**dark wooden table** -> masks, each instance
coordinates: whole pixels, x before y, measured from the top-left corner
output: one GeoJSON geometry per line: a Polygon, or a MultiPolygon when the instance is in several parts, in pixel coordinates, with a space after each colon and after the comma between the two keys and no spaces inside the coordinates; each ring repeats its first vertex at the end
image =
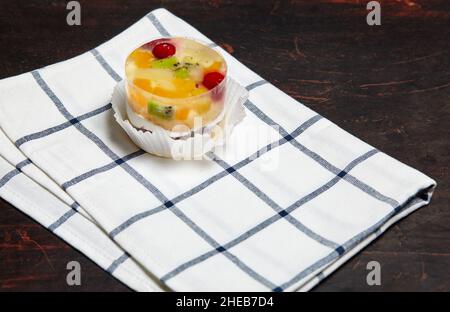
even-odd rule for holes
{"type": "MultiPolygon", "coordinates": [[[[394,226],[383,236],[356,256],[317,287],[315,291],[450,291],[450,227],[449,186],[450,56],[450,2],[446,0],[413,0],[381,1],[382,25],[369,27],[366,23],[366,1],[349,0],[305,1],[184,1],[115,0],[80,1],[82,8],[82,26],[67,26],[66,21],[66,1],[48,1],[28,0],[10,1],[0,0],[0,78],[18,74],[75,56],[96,46],[121,31],[151,10],[163,6],[189,22],[231,52],[241,61],[289,94],[357,136],[396,158],[424,172],[438,181],[438,187],[430,205],[420,210],[394,226]],[[373,259],[381,263],[382,286],[368,286],[366,282],[366,264],[373,259]]],[[[49,291],[124,291],[129,289],[64,242],[4,201],[0,199],[0,289],[6,291],[32,290],[49,291]],[[72,287],[66,285],[66,263],[73,260],[80,261],[82,269],[82,286],[72,287]]]]}

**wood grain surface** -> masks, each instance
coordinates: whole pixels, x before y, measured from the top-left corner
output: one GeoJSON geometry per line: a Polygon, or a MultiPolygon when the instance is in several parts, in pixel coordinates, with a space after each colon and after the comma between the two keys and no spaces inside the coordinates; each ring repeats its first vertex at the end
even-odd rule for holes
{"type": "MultiPolygon", "coordinates": [[[[366,248],[318,286],[314,291],[450,291],[450,227],[449,186],[450,54],[450,2],[446,0],[405,0],[380,1],[382,10],[382,26],[366,25],[366,1],[348,0],[311,1],[247,1],[159,1],[139,0],[131,1],[91,0],[80,1],[82,9],[82,26],[66,25],[66,1],[0,0],[0,79],[22,73],[75,56],[93,48],[115,35],[155,8],[165,7],[193,25],[213,40],[219,43],[245,64],[290,95],[375,147],[431,176],[438,181],[438,187],[430,205],[414,213],[394,226],[378,240],[366,248]],[[366,264],[373,259],[381,263],[382,269],[382,286],[368,286],[366,282],[366,264]]],[[[125,291],[130,290],[64,242],[4,201],[0,199],[0,291],[125,291]],[[66,263],[73,260],[80,261],[82,269],[82,286],[66,286],[66,263]]]]}

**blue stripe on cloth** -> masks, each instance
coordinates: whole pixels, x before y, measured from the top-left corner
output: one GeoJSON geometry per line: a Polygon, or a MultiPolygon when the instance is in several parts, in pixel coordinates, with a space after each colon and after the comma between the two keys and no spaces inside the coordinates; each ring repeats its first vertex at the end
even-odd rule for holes
{"type": "MultiPolygon", "coordinates": [[[[68,211],[62,216],[48,227],[49,231],[53,231],[64,223],[77,212],[77,208],[81,206],[77,203],[75,202],[71,205],[71,209],[68,211]]],[[[20,173],[21,173],[22,168],[32,163],[30,159],[25,159],[17,164],[16,166],[16,170],[12,170],[10,173],[5,176],[5,180],[4,181],[0,180],[0,187],[7,183],[11,178],[20,173]]]]}
{"type": "MultiPolygon", "coordinates": [[[[338,248],[338,244],[332,241],[321,236],[310,229],[299,221],[293,217],[268,196],[263,192],[256,186],[237,171],[235,170],[230,174],[235,178],[249,190],[263,201],[283,218],[284,218],[295,227],[303,233],[309,237],[323,245],[334,249],[338,248]]],[[[211,156],[217,164],[226,169],[231,166],[221,159],[216,155],[211,156]]]]}
{"type": "MultiPolygon", "coordinates": [[[[20,174],[23,167],[24,167],[32,163],[30,159],[25,159],[17,164],[15,169],[11,171],[0,179],[0,188],[6,184],[8,182],[15,176],[20,174]]],[[[80,206],[76,203],[71,204],[71,208],[72,209],[67,212],[61,217],[47,228],[51,231],[53,231],[62,224],[73,215],[77,212],[76,209],[80,206]]]]}
{"type": "MultiPolygon", "coordinates": [[[[283,217],[283,216],[277,213],[244,233],[231,241],[222,246],[224,247],[222,248],[229,249],[239,244],[267,227],[283,217]]],[[[302,198],[292,205],[284,210],[286,214],[291,212],[308,202],[332,187],[341,179],[336,176],[328,182],[309,194],[302,198]]],[[[177,275],[187,269],[217,254],[217,251],[212,250],[181,265],[170,272],[163,276],[161,280],[165,281],[177,275]]],[[[374,149],[360,156],[348,164],[344,170],[347,172],[373,155],[378,151],[374,149]]],[[[339,255],[335,248],[333,254],[335,253],[339,255]]]]}
{"type": "MultiPolygon", "coordinates": [[[[38,71],[33,71],[32,75],[37,83],[53,102],[62,115],[68,120],[72,120],[74,118],[44,80],[38,71]]],[[[165,203],[170,201],[151,183],[135,170],[127,163],[124,162],[119,165],[122,168],[132,177],[154,195],[160,202],[165,203]]],[[[216,248],[220,245],[216,241],[175,206],[174,206],[169,210],[174,214],[204,240],[213,247],[216,248]]],[[[253,270],[231,253],[228,250],[222,253],[233,263],[247,274],[262,284],[270,289],[274,287],[274,284],[253,270]]],[[[90,131],[79,122],[79,123],[74,124],[74,127],[99,147],[102,152],[114,161],[116,161],[121,158],[113,152],[100,138],[90,131]]]]}
{"type": "Polygon", "coordinates": [[[14,177],[20,174],[20,170],[16,169],[14,169],[5,174],[1,179],[0,177],[0,188],[1,188],[5,185],[14,177]]]}
{"type": "Polygon", "coordinates": [[[71,217],[78,212],[74,209],[70,209],[70,210],[63,214],[63,216],[62,216],[49,226],[48,228],[50,231],[54,231],[64,223],[71,217]]]}
{"type": "Polygon", "coordinates": [[[66,109],[60,100],[49,87],[45,81],[42,78],[40,74],[37,70],[35,70],[31,72],[31,73],[33,77],[40,87],[52,101],[55,105],[59,111],[66,119],[70,121],[70,120],[74,119],[74,115],[73,117],[66,109]]]}
{"type": "Polygon", "coordinates": [[[75,203],[72,203],[71,208],[77,211],[79,210],[77,209],[81,207],[80,206],[77,202],[73,202],[75,203]]]}
{"type": "Polygon", "coordinates": [[[90,51],[95,57],[99,63],[107,72],[113,79],[117,82],[121,81],[122,79],[118,73],[107,63],[103,56],[99,53],[97,49],[94,49],[90,51]]]}
{"type": "Polygon", "coordinates": [[[15,166],[17,170],[18,169],[20,172],[22,169],[22,168],[32,163],[30,159],[26,159],[20,162],[15,166]]]}
{"type": "MultiPolygon", "coordinates": [[[[379,200],[388,204],[393,207],[397,206],[399,203],[395,200],[378,192],[378,191],[354,177],[348,174],[344,176],[343,175],[343,179],[373,197],[379,200]]],[[[337,176],[337,175],[341,174],[341,170],[336,167],[319,155],[298,142],[297,140],[289,140],[290,143],[300,151],[337,176]]],[[[287,131],[263,112],[255,105],[251,101],[247,100],[244,105],[256,116],[268,125],[277,127],[280,134],[284,137],[289,135],[287,131]]]]}
{"type": "MultiPolygon", "coordinates": [[[[74,117],[63,123],[53,127],[34,133],[25,136],[16,140],[15,144],[18,148],[23,144],[29,141],[45,137],[49,135],[67,128],[76,124],[83,120],[90,118],[111,109],[111,103],[82,115],[74,117]]],[[[123,79],[112,68],[98,51],[96,48],[90,51],[94,56],[99,63],[112,78],[117,82],[123,79]]],[[[57,98],[51,90],[43,89],[52,100],[56,100],[57,98]]],[[[39,83],[42,79],[37,71],[32,72],[33,76],[39,83]]]]}
{"type": "Polygon", "coordinates": [[[130,258],[130,256],[127,252],[124,253],[112,262],[112,263],[106,270],[107,272],[112,273],[124,262],[128,259],[130,258]]]}
{"type": "MultiPolygon", "coordinates": [[[[210,178],[184,193],[171,200],[175,204],[180,202],[185,199],[190,197],[215,182],[219,180],[230,173],[230,171],[235,171],[245,166],[254,160],[268,152],[274,148],[278,147],[288,142],[285,137],[275,142],[272,142],[238,163],[232,167],[234,170],[227,170],[230,168],[216,174],[210,178]]],[[[135,215],[118,226],[110,232],[112,238],[133,224],[143,219],[166,209],[165,205],[162,205],[152,209],[135,215]]],[[[317,114],[306,121],[291,133],[291,137],[294,138],[298,136],[323,117],[317,114]]]]}
{"type": "Polygon", "coordinates": [[[27,142],[45,137],[49,135],[67,128],[81,121],[92,117],[111,109],[111,103],[106,105],[87,113],[74,118],[70,120],[53,127],[34,133],[30,134],[18,139],[15,143],[16,147],[20,147],[22,145],[27,142]]]}
{"type": "MultiPolygon", "coordinates": [[[[352,238],[350,239],[342,245],[342,249],[349,250],[353,248],[372,233],[377,233],[377,230],[391,218],[402,210],[403,208],[408,207],[415,203],[417,201],[424,201],[417,198],[417,193],[411,197],[403,204],[396,207],[388,214],[376,223],[352,238]]],[[[293,285],[311,273],[327,265],[336,259],[340,256],[336,251],[334,251],[302,271],[288,281],[281,285],[276,287],[277,288],[283,290],[293,285]]]]}
{"type": "Polygon", "coordinates": [[[72,179],[68,181],[63,183],[61,186],[64,190],[81,182],[93,176],[102,172],[105,172],[113,168],[122,164],[127,161],[135,158],[144,154],[145,154],[145,151],[141,150],[137,151],[127,155],[104,166],[91,170],[72,179]]]}
{"type": "Polygon", "coordinates": [[[158,31],[163,37],[170,37],[170,35],[168,31],[167,31],[156,17],[151,11],[148,15],[147,13],[147,17],[155,27],[158,31]]]}
{"type": "Polygon", "coordinates": [[[251,84],[246,87],[247,90],[250,91],[255,88],[259,86],[261,86],[268,83],[266,80],[260,80],[258,81],[257,81],[251,84]]]}
{"type": "Polygon", "coordinates": [[[22,168],[32,163],[30,159],[26,159],[16,164],[15,169],[12,170],[5,174],[4,176],[0,178],[0,188],[1,188],[5,185],[13,178],[18,175],[22,172],[22,168]]]}
{"type": "Polygon", "coordinates": [[[77,213],[80,206],[77,202],[73,202],[71,206],[70,207],[72,208],[65,213],[53,223],[47,228],[51,231],[54,231],[63,224],[69,219],[77,213]]]}

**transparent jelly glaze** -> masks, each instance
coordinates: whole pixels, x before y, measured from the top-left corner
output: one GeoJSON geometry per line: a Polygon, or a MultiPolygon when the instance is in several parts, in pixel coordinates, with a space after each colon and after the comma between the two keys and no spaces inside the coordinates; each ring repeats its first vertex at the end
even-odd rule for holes
{"type": "Polygon", "coordinates": [[[179,125],[190,129],[205,125],[217,118],[223,110],[226,86],[226,75],[227,69],[225,61],[219,53],[202,43],[186,38],[162,38],[145,44],[131,52],[126,61],[126,87],[128,104],[134,113],[145,120],[160,126],[168,130],[172,130],[179,125]]]}

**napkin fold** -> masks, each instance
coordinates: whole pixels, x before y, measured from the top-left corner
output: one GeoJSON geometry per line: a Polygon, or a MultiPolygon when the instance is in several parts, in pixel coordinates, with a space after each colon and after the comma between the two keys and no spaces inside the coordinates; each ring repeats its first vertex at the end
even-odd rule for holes
{"type": "Polygon", "coordinates": [[[98,265],[134,290],[141,291],[160,291],[164,288],[153,276],[138,264],[104,232],[98,227],[92,219],[75,201],[18,150],[8,139],[0,129],[0,196],[26,214],[47,228],[94,261],[98,265]]]}
{"type": "Polygon", "coordinates": [[[69,60],[0,81],[0,126],[2,130],[0,156],[0,195],[77,248],[132,288],[138,290],[215,291],[286,291],[309,290],[397,221],[429,202],[436,183],[432,179],[363,142],[293,99],[250,70],[191,26],[163,8],[151,12],[122,33],[93,50],[69,60]],[[204,41],[223,55],[228,65],[229,75],[249,90],[245,119],[235,128],[226,147],[209,152],[210,161],[178,161],[151,156],[136,147],[113,119],[110,100],[114,87],[124,76],[124,62],[128,53],[136,46],[162,36],[184,36],[204,41]]]}

